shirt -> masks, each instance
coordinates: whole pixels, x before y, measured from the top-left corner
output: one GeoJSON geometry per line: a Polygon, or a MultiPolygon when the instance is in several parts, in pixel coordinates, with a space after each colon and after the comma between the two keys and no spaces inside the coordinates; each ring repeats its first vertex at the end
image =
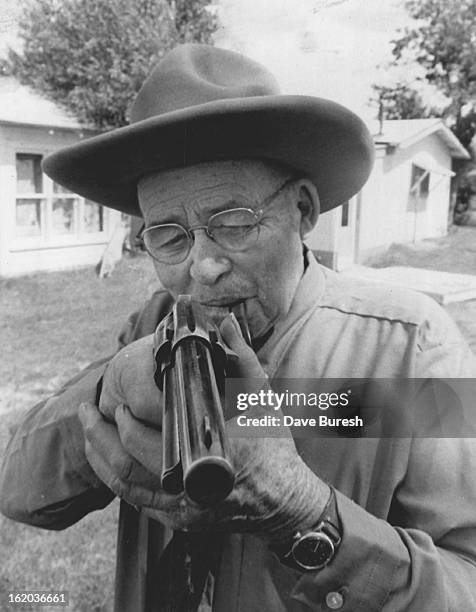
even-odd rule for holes
{"type": "MultiPolygon", "coordinates": [[[[344,535],[335,559],[322,571],[303,574],[282,564],[257,535],[227,534],[215,583],[214,612],[296,611],[340,609],[344,611],[423,612],[472,611],[476,610],[476,447],[472,438],[330,438],[296,438],[297,450],[310,469],[337,489],[337,507],[344,535]]],[[[475,378],[476,361],[452,321],[436,303],[423,295],[353,282],[321,267],[311,256],[287,317],[276,322],[274,333],[257,354],[269,378],[475,378]]],[[[44,528],[64,528],[111,501],[113,494],[102,484],[87,463],[77,411],[81,401],[95,401],[96,387],[108,360],[92,366],[56,396],[30,410],[7,447],[0,476],[0,509],[8,517],[44,528]]],[[[153,591],[159,553],[170,534],[144,512],[121,502],[117,559],[116,611],[153,611],[153,591]]],[[[170,296],[156,292],[142,310],[131,317],[119,338],[121,346],[152,332],[171,306],[170,296]]]]}

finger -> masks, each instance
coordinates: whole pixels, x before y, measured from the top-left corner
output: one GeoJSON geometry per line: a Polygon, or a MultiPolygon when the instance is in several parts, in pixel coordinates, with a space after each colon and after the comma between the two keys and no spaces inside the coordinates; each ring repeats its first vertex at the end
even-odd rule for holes
{"type": "Polygon", "coordinates": [[[103,458],[97,450],[96,450],[86,438],[85,447],[85,451],[88,462],[100,480],[116,495],[118,495],[115,485],[117,478],[110,466],[103,458]]]}
{"type": "MultiPolygon", "coordinates": [[[[134,459],[122,445],[118,430],[114,424],[106,423],[99,413],[96,407],[90,404],[85,404],[80,407],[80,416],[86,436],[85,448],[88,461],[99,478],[119,497],[134,506],[152,508],[155,512],[156,518],[173,527],[183,529],[198,516],[202,513],[194,504],[185,499],[183,494],[178,496],[169,494],[163,491],[159,485],[157,476],[154,476],[134,459]]],[[[124,410],[118,410],[118,419],[124,419],[124,410]]]]}
{"type": "Polygon", "coordinates": [[[222,322],[220,328],[220,332],[223,339],[230,348],[233,351],[238,355],[239,359],[238,369],[240,377],[247,378],[267,378],[258,359],[252,348],[248,346],[242,335],[237,319],[233,313],[229,313],[222,322]]]}
{"type": "Polygon", "coordinates": [[[148,470],[155,475],[160,476],[162,471],[162,433],[150,427],[144,425],[134,417],[127,406],[121,404],[116,408],[115,417],[119,435],[122,444],[129,454],[144,466],[148,470]]]}
{"type": "Polygon", "coordinates": [[[112,490],[114,494],[128,503],[139,508],[145,507],[151,508],[158,513],[156,518],[167,524],[173,525],[176,520],[174,517],[179,517],[183,514],[181,497],[171,495],[158,488],[150,488],[139,483],[120,478],[111,468],[107,462],[87,440],[86,445],[87,455],[93,469],[100,479],[112,490]]]}
{"type": "Polygon", "coordinates": [[[88,460],[91,466],[100,479],[112,490],[114,494],[132,505],[139,507],[152,505],[155,501],[157,496],[157,492],[153,490],[121,478],[118,475],[100,453],[93,447],[89,441],[86,441],[86,452],[88,460]]]}
{"type": "Polygon", "coordinates": [[[111,485],[115,479],[139,483],[156,489],[160,486],[159,478],[150,472],[130,455],[123,446],[116,425],[105,422],[96,407],[90,404],[81,404],[80,409],[80,417],[83,427],[87,443],[87,458],[96,472],[95,465],[100,471],[99,476],[107,486],[114,490],[111,485]]]}
{"type": "Polygon", "coordinates": [[[229,312],[220,324],[220,331],[223,338],[230,347],[235,350],[236,349],[241,352],[244,347],[248,346],[243,336],[237,319],[233,312],[229,312]]]}
{"type": "Polygon", "coordinates": [[[112,360],[109,364],[104,375],[100,403],[100,408],[108,413],[114,413],[116,406],[122,403],[130,406],[136,416],[155,425],[160,425],[162,396],[154,381],[153,336],[146,336],[124,347],[112,360]]]}

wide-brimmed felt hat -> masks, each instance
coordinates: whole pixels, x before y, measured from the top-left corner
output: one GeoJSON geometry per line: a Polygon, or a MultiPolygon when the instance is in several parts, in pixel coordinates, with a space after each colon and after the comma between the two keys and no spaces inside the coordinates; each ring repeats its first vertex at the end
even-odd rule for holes
{"type": "Polygon", "coordinates": [[[141,215],[137,198],[137,183],[141,177],[156,171],[221,160],[251,158],[267,159],[282,163],[307,176],[315,183],[320,197],[322,211],[328,210],[346,201],[361,189],[371,171],[374,154],[372,138],[364,123],[353,112],[332,101],[316,97],[295,95],[281,95],[275,78],[261,65],[238,53],[206,45],[188,44],[176,47],[159,62],[141,88],[130,111],[130,125],[110,131],[57,151],[44,160],[43,169],[54,181],[87,198],[112,208],[134,215],[141,215]]]}

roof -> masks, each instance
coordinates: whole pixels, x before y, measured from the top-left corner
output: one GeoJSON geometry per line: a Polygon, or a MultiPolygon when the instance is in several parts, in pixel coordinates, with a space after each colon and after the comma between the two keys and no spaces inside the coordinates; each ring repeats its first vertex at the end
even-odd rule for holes
{"type": "Polygon", "coordinates": [[[389,120],[383,121],[383,128],[381,132],[377,126],[372,131],[375,144],[387,146],[404,148],[408,147],[430,135],[435,134],[444,142],[453,158],[462,159],[470,159],[470,155],[466,149],[453,133],[440,118],[423,119],[389,120]]]}
{"type": "Polygon", "coordinates": [[[88,128],[82,124],[73,116],[54,103],[20,83],[13,77],[2,77],[0,79],[0,123],[18,124],[25,125],[54,127],[55,128],[79,129],[83,130],[88,128]]]}

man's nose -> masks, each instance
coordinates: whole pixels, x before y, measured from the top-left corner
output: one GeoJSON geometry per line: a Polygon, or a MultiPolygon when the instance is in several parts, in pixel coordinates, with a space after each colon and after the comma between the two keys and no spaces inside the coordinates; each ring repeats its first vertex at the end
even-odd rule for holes
{"type": "Polygon", "coordinates": [[[191,262],[190,271],[190,275],[196,282],[206,285],[212,285],[216,283],[231,270],[232,264],[230,260],[226,255],[223,248],[221,247],[209,237],[205,231],[198,231],[194,234],[195,239],[190,252],[191,262]]]}

